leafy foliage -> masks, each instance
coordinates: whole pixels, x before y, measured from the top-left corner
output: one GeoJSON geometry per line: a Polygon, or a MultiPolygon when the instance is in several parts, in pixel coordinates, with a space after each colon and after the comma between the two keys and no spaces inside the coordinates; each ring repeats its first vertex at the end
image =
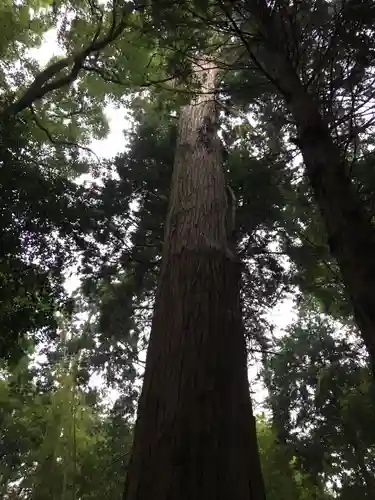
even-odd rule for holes
{"type": "Polygon", "coordinates": [[[332,498],[330,494],[326,492],[322,484],[314,484],[308,474],[300,471],[295,466],[295,457],[290,458],[288,451],[277,441],[277,437],[273,428],[263,415],[258,418],[257,425],[257,431],[259,448],[267,495],[267,500],[271,500],[281,498],[310,500],[328,500],[332,498]]]}
{"type": "Polygon", "coordinates": [[[353,342],[338,338],[333,322],[317,314],[316,309],[307,304],[302,309],[297,323],[290,328],[287,336],[279,341],[277,345],[278,352],[265,364],[265,379],[270,392],[269,404],[272,409],[278,437],[297,458],[297,463],[302,470],[311,472],[315,478],[322,476],[334,482],[334,489],[340,493],[340,498],[347,498],[348,491],[360,493],[363,498],[370,498],[372,494],[372,480],[374,472],[374,448],[375,438],[372,425],[374,412],[374,388],[370,373],[364,363],[363,345],[354,337],[353,342]]]}
{"type": "MultiPolygon", "coordinates": [[[[303,172],[296,144],[296,125],[279,84],[268,77],[256,57],[258,27],[250,2],[148,2],[114,2],[29,0],[20,2],[0,1],[0,18],[4,20],[0,40],[0,199],[0,357],[6,360],[0,379],[0,492],[4,499],[14,494],[22,498],[120,498],[129,449],[139,381],[158,276],[176,138],[178,111],[197,89],[190,70],[203,51],[223,70],[217,95],[228,182],[237,197],[236,241],[244,266],[242,289],[243,312],[250,353],[261,351],[273,424],[259,418],[258,435],[268,498],[329,499],[328,490],[341,500],[370,497],[375,488],[374,386],[368,371],[366,355],[354,329],[350,303],[336,262],[330,254],[322,220],[303,172]],[[128,136],[129,149],[109,161],[98,161],[87,147],[92,138],[102,138],[109,132],[103,109],[108,102],[130,106],[134,124],[128,136]],[[299,296],[300,316],[281,339],[275,339],[268,315],[287,290],[299,296]],[[40,64],[34,56],[48,30],[55,29],[62,54],[40,64]],[[75,263],[85,282],[72,303],[63,287],[66,269],[75,263]],[[110,408],[90,385],[94,374],[104,376],[107,388],[116,390],[117,400],[110,408]],[[70,324],[68,339],[51,341],[61,327],[61,317],[70,324]],[[47,355],[45,366],[32,364],[36,343],[38,356],[47,355]],[[94,178],[89,186],[75,182],[83,172],[94,178]]],[[[374,221],[373,115],[374,7],[371,1],[276,2],[273,9],[289,62],[309,92],[320,102],[320,109],[370,220],[374,221]]]]}
{"type": "Polygon", "coordinates": [[[1,445],[2,452],[0,473],[1,491],[4,499],[14,491],[23,498],[70,498],[74,495],[84,498],[113,498],[113,495],[120,497],[123,485],[122,476],[131,439],[130,427],[115,408],[108,414],[104,416],[92,401],[89,405],[87,397],[76,384],[74,373],[74,364],[65,362],[45,368],[42,375],[40,369],[30,369],[25,360],[1,382],[1,420],[2,424],[1,445]],[[46,376],[53,383],[48,387],[39,385],[46,376]]]}

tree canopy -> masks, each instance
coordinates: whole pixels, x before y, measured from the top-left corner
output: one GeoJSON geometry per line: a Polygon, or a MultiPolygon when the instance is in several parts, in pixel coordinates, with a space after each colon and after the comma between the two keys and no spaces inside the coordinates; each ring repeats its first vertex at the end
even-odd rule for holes
{"type": "Polygon", "coordinates": [[[226,178],[236,204],[233,240],[241,266],[240,298],[249,367],[256,368],[264,397],[256,413],[258,442],[267,500],[279,498],[315,500],[371,498],[375,487],[374,383],[375,349],[373,305],[375,274],[373,112],[375,35],[373,2],[365,0],[269,1],[132,1],[0,0],[1,31],[0,36],[0,361],[0,493],[4,499],[122,499],[131,450],[135,420],[163,254],[163,239],[178,141],[181,109],[204,92],[197,76],[203,55],[217,70],[216,90],[210,96],[218,111],[218,133],[226,178]],[[110,103],[122,110],[129,123],[119,153],[99,158],[92,150],[91,141],[104,139],[110,132],[105,109],[110,103]],[[296,319],[281,333],[272,312],[287,296],[293,300],[296,319]],[[71,294],[65,283],[72,274],[79,278],[79,287],[71,294]]]}

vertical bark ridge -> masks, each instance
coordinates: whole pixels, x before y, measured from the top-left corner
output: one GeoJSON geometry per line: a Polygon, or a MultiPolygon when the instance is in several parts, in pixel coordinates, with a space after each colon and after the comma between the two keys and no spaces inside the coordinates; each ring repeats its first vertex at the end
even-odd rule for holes
{"type": "Polygon", "coordinates": [[[202,63],[207,92],[181,111],[179,135],[175,160],[159,290],[157,294],[144,380],[135,433],[134,445],[124,497],[127,500],[230,500],[265,500],[248,386],[245,342],[239,296],[240,266],[225,253],[227,242],[226,226],[227,208],[225,175],[222,167],[221,146],[216,134],[216,113],[213,94],[216,70],[202,63]]]}

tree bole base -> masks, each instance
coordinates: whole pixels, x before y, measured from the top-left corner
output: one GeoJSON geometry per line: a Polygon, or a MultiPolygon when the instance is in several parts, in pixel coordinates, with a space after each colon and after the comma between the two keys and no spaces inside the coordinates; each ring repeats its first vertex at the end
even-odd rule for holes
{"type": "Polygon", "coordinates": [[[144,382],[135,434],[135,442],[124,499],[129,500],[209,500],[257,500],[262,498],[261,475],[248,385],[245,343],[239,296],[240,268],[220,250],[184,250],[180,253],[168,256],[156,302],[144,382]]]}

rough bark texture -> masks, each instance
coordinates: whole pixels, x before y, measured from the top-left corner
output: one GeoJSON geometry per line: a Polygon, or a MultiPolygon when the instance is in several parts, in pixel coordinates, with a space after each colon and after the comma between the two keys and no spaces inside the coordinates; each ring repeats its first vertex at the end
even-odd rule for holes
{"type": "Polygon", "coordinates": [[[255,47],[253,54],[283,95],[297,124],[299,145],[305,162],[307,176],[311,184],[316,201],[327,229],[328,241],[332,255],[336,258],[346,287],[353,306],[354,316],[371,359],[373,371],[375,375],[375,229],[364,209],[363,205],[348,176],[345,162],[332,138],[327,124],[321,116],[319,102],[310,95],[303,86],[295,70],[288,60],[288,55],[282,52],[283,45],[278,38],[277,24],[275,18],[271,16],[264,0],[255,0],[253,12],[259,22],[262,35],[267,42],[255,47]]]}
{"type": "MultiPolygon", "coordinates": [[[[307,174],[327,229],[328,241],[331,252],[338,262],[344,283],[351,299],[355,318],[370,356],[375,377],[375,230],[347,174],[344,162],[329,133],[328,127],[318,115],[317,110],[308,112],[308,100],[304,108],[310,117],[311,123],[299,125],[300,146],[304,159],[307,174]]],[[[297,118],[303,109],[299,110],[296,104],[293,115],[297,118]]]]}
{"type": "MultiPolygon", "coordinates": [[[[225,176],[222,168],[221,147],[216,135],[216,112],[212,94],[205,94],[182,110],[173,177],[160,284],[156,302],[133,450],[124,496],[125,500],[264,500],[264,494],[255,431],[248,386],[245,344],[239,297],[240,265],[229,255],[226,226],[227,208],[225,176]]],[[[216,70],[206,66],[202,72],[207,90],[214,89],[216,70]]]]}

